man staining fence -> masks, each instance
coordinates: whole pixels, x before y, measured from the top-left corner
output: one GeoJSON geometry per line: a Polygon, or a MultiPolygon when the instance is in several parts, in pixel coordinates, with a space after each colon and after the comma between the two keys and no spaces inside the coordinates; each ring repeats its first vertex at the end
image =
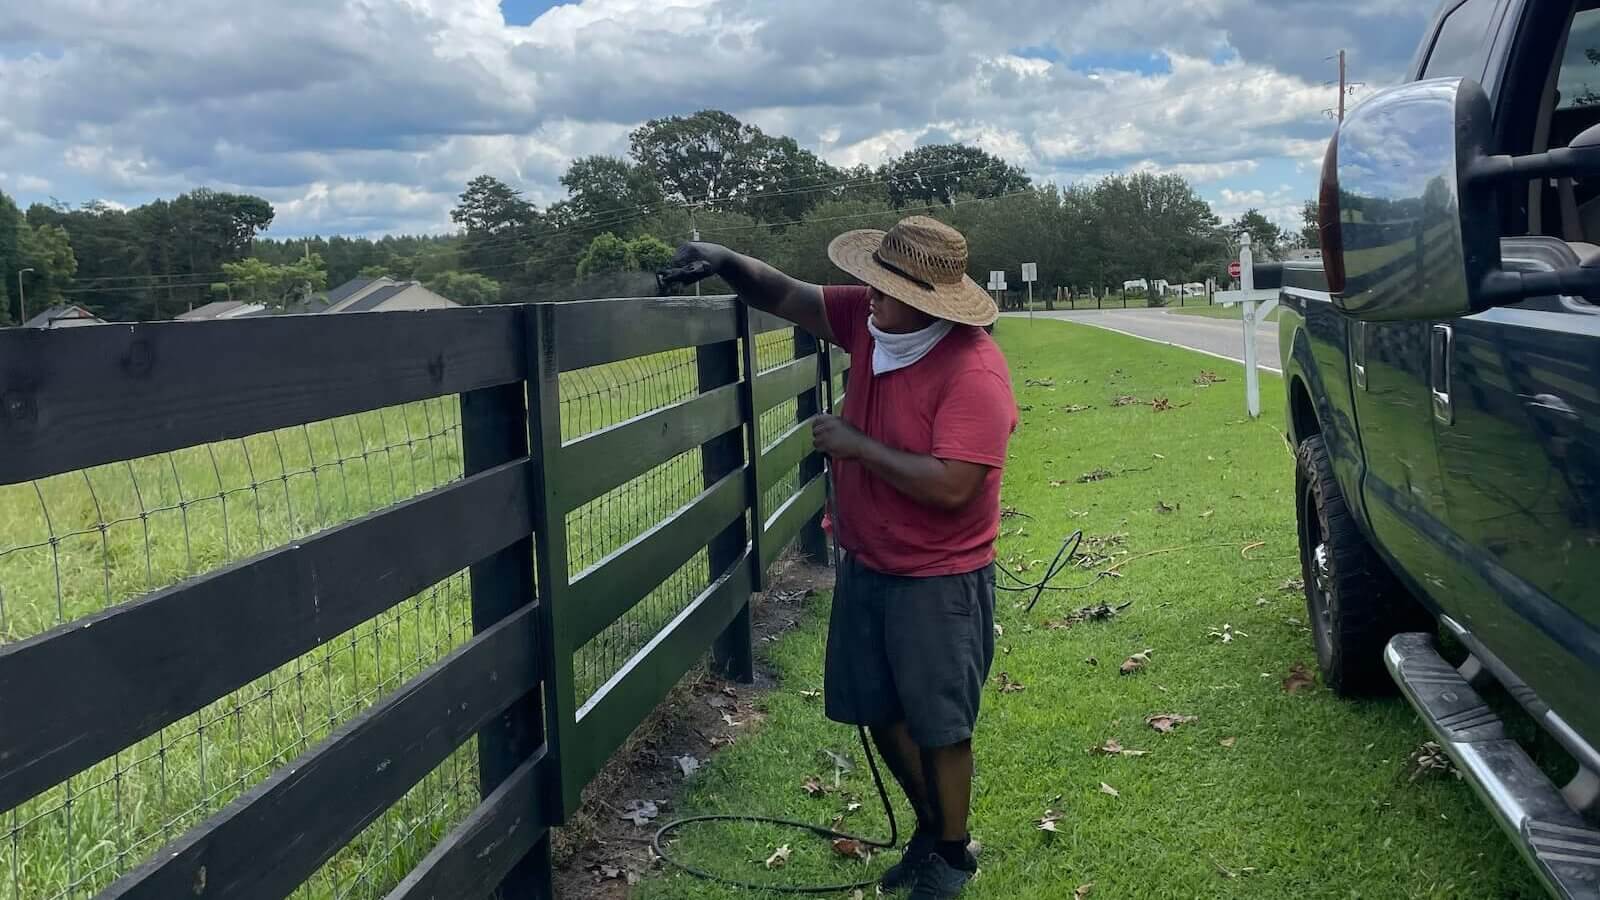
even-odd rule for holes
{"type": "Polygon", "coordinates": [[[977,868],[967,828],[973,766],[972,739],[981,693],[993,656],[994,544],[999,526],[1001,471],[1017,417],[1006,361],[983,328],[998,316],[994,301],[967,274],[967,242],[959,232],[930,218],[912,216],[886,232],[863,230],[840,235],[829,247],[830,260],[866,285],[824,288],[800,282],[757,260],[713,244],[689,243],[679,250],[673,266],[725,279],[744,301],[848,350],[853,364],[842,417],[818,416],[813,443],[834,460],[836,500],[830,525],[846,555],[840,565],[827,646],[825,704],[830,719],[869,727],[875,743],[917,813],[918,825],[901,861],[882,877],[885,889],[910,888],[912,898],[955,897],[977,868]]]}

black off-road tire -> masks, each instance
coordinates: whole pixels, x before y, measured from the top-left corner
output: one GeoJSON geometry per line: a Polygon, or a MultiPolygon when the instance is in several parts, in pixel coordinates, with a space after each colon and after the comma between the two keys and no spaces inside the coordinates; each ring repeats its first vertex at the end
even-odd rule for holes
{"type": "Polygon", "coordinates": [[[1335,478],[1326,445],[1319,434],[1303,440],[1296,455],[1296,489],[1300,552],[1307,607],[1323,683],[1340,696],[1370,696],[1392,693],[1395,688],[1383,662],[1384,645],[1396,632],[1434,629],[1433,621],[1397,580],[1357,526],[1335,478]]]}

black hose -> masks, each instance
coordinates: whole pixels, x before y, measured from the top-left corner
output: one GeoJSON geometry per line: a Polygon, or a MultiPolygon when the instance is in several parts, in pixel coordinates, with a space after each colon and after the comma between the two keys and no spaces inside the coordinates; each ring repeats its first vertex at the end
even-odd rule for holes
{"type": "Polygon", "coordinates": [[[812,894],[839,893],[877,885],[878,878],[871,878],[855,882],[813,886],[773,885],[738,880],[717,875],[673,858],[663,847],[663,837],[686,825],[703,822],[752,822],[801,829],[830,840],[852,840],[871,848],[888,849],[898,846],[898,827],[890,799],[869,744],[865,727],[858,726],[860,741],[877,790],[890,826],[890,834],[887,840],[880,841],[805,822],[764,816],[733,814],[702,815],[675,820],[662,826],[652,838],[651,848],[659,858],[693,876],[725,886],[787,894],[812,894]]]}
{"type": "Polygon", "coordinates": [[[1049,583],[1069,566],[1084,537],[1082,530],[1076,530],[1066,537],[1042,578],[1036,582],[1027,582],[996,559],[997,569],[1017,583],[1013,585],[996,585],[997,590],[1016,592],[1034,591],[1034,595],[1027,605],[1025,612],[1031,612],[1045,591],[1067,591],[1084,590],[1099,582],[1099,578],[1081,585],[1065,586],[1054,586],[1049,583]]]}

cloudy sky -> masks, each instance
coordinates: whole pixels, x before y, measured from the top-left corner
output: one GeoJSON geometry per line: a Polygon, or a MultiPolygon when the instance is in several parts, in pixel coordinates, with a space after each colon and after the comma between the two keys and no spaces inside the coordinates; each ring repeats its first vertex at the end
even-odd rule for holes
{"type": "Polygon", "coordinates": [[[1351,79],[1372,86],[1401,79],[1435,4],[1430,0],[752,0],[289,0],[227,4],[206,0],[52,0],[0,3],[0,188],[22,202],[101,200],[130,205],[200,186],[257,193],[276,205],[275,236],[448,231],[448,210],[467,180],[484,171],[513,183],[542,205],[564,195],[557,179],[574,155],[625,152],[628,130],[647,118],[717,107],[796,139],[836,164],[876,163],[926,142],[972,141],[1058,184],[1134,168],[1185,174],[1225,217],[1255,205],[1288,224],[1309,195],[1336,98],[1334,51],[1348,48],[1351,79]]]}

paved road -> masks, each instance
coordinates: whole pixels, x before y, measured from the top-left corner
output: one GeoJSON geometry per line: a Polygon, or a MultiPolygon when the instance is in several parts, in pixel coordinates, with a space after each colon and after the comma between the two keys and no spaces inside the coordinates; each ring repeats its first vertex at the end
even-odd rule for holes
{"type": "MultiPolygon", "coordinates": [[[[1057,318],[1096,326],[1155,341],[1193,349],[1243,363],[1243,327],[1240,321],[1178,314],[1159,309],[1118,309],[1042,312],[1034,312],[1034,318],[1057,318]]],[[[1279,372],[1279,347],[1276,323],[1267,321],[1257,331],[1258,367],[1274,372],[1279,372]]],[[[1009,317],[1026,317],[1027,313],[1007,313],[1009,317]]]]}

